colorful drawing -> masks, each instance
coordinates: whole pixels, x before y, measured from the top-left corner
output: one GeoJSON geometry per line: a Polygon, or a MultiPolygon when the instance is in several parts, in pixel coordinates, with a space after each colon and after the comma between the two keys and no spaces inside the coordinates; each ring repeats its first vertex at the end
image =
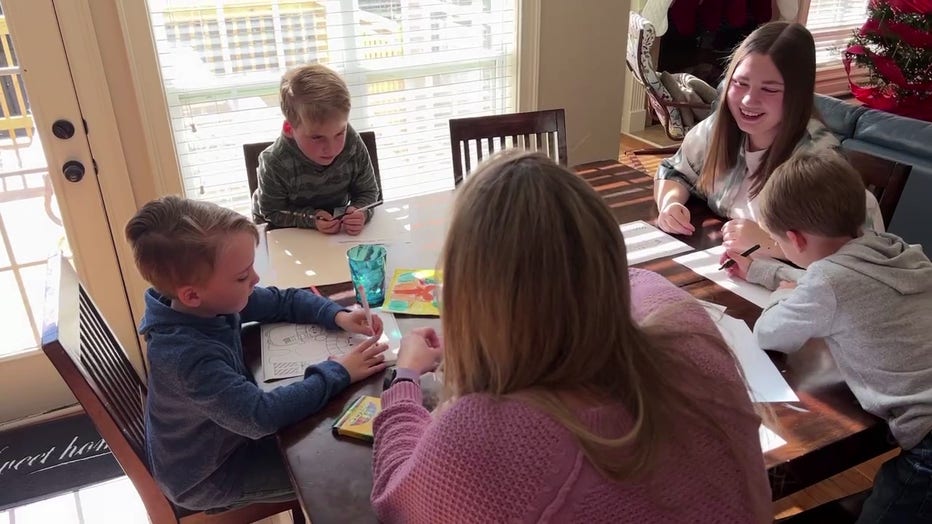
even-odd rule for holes
{"type": "Polygon", "coordinates": [[[386,299],[382,309],[390,312],[413,315],[436,316],[440,315],[438,299],[441,287],[442,273],[436,270],[430,269],[415,270],[411,269],[397,269],[393,275],[386,299]]]}

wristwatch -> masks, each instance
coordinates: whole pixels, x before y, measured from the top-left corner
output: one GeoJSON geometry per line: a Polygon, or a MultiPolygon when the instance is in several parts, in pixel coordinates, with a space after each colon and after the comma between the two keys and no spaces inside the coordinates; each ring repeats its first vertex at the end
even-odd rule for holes
{"type": "Polygon", "coordinates": [[[412,382],[416,384],[420,384],[420,374],[415,370],[408,368],[393,368],[391,373],[384,385],[386,389],[399,382],[406,381],[412,382]]]}

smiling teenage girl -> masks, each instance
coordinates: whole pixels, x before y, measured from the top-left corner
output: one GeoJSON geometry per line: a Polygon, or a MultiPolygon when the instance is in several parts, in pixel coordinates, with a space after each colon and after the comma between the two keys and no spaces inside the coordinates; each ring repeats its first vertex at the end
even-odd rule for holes
{"type": "MultiPolygon", "coordinates": [[[[668,233],[691,235],[694,231],[685,203],[691,193],[703,199],[715,213],[732,219],[724,225],[724,244],[728,249],[742,251],[756,244],[763,246],[757,254],[778,257],[783,254],[757,224],[758,214],[755,198],[774,169],[798,151],[815,152],[839,147],[839,142],[814,114],[815,54],[812,35],[800,23],[772,22],[760,27],[748,36],[733,54],[726,76],[724,99],[714,114],[690,130],[676,155],[662,162],[655,180],[655,197],[660,213],[657,224],[668,233]]],[[[883,225],[876,199],[867,192],[868,228],[883,230],[883,225]]]]}

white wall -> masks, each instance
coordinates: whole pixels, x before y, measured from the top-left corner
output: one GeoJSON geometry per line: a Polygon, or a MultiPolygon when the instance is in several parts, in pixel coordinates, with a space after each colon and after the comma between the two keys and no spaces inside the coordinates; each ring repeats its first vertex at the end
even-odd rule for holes
{"type": "Polygon", "coordinates": [[[538,109],[566,108],[568,144],[568,158],[571,165],[598,160],[613,159],[618,156],[625,73],[625,54],[630,0],[588,0],[582,1],[540,0],[539,69],[537,95],[538,109]]]}

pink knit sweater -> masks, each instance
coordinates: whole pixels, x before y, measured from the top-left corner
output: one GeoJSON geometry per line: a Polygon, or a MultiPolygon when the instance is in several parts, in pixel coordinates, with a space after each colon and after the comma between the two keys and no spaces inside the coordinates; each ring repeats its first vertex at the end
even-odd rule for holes
{"type": "MultiPolygon", "coordinates": [[[[569,432],[544,413],[523,402],[478,394],[461,397],[435,419],[422,407],[419,385],[401,381],[382,395],[383,411],[375,420],[374,483],[371,499],[380,520],[387,522],[526,522],[747,523],[772,521],[770,491],[759,443],[758,428],[760,424],[734,366],[697,337],[684,337],[681,349],[685,357],[722,379],[720,395],[732,406],[727,410],[709,410],[740,443],[736,459],[719,437],[702,428],[683,425],[677,431],[687,434],[692,445],[665,447],[652,477],[623,483],[606,480],[590,464],[569,432]]],[[[676,329],[718,334],[703,306],[660,276],[646,271],[631,269],[633,315],[638,321],[657,309],[676,303],[676,329]]],[[[630,426],[631,416],[620,406],[593,406],[578,413],[584,422],[601,434],[618,434],[630,426]]]]}

